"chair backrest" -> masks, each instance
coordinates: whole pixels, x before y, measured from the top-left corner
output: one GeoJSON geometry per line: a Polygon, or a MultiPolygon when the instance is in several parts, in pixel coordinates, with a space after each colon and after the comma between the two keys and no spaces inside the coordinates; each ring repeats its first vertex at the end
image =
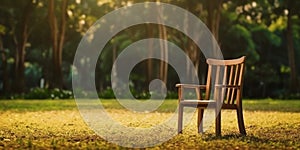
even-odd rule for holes
{"type": "Polygon", "coordinates": [[[214,91],[216,91],[216,85],[222,86],[224,87],[220,88],[223,100],[224,105],[225,104],[234,104],[239,103],[242,97],[243,78],[244,74],[245,62],[245,56],[236,59],[224,60],[211,59],[207,59],[208,68],[207,81],[206,85],[207,89],[206,94],[206,99],[210,99],[211,97],[210,96],[215,96],[212,98],[216,98],[217,94],[221,94],[214,91]],[[214,93],[214,95],[211,95],[211,93],[214,93]],[[226,86],[228,88],[224,88],[226,86]]]}

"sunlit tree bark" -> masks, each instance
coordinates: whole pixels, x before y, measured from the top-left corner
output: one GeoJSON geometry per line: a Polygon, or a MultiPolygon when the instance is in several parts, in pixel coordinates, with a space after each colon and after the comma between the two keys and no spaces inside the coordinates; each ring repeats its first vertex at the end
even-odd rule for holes
{"type": "MultiPolygon", "coordinates": [[[[152,79],[153,77],[153,63],[152,59],[148,59],[147,62],[147,79],[149,84],[152,79]]],[[[153,54],[153,44],[152,39],[150,42],[149,40],[148,47],[148,58],[151,58],[153,54]]],[[[151,25],[149,24],[147,24],[147,26],[148,36],[151,37],[153,36],[153,29],[151,25]]]]}
{"type": "Polygon", "coordinates": [[[223,0],[208,0],[206,1],[207,5],[208,16],[207,19],[207,25],[209,29],[210,29],[216,40],[217,41],[219,41],[219,29],[221,13],[223,0]]]}
{"type": "Polygon", "coordinates": [[[60,18],[56,17],[55,5],[56,7],[54,0],[49,0],[48,5],[48,19],[51,32],[52,48],[53,54],[53,73],[52,77],[53,81],[49,87],[62,89],[63,88],[63,84],[62,63],[62,52],[64,43],[66,26],[67,19],[66,17],[66,13],[68,4],[68,0],[62,0],[61,5],[61,13],[60,18]],[[59,24],[57,19],[61,19],[60,20],[59,24]]]}
{"type": "MultiPolygon", "coordinates": [[[[160,61],[160,67],[159,71],[160,75],[159,76],[162,81],[166,84],[167,84],[168,70],[168,63],[164,62],[168,60],[168,46],[166,42],[160,42],[160,47],[161,51],[160,56],[161,54],[161,60],[165,60],[164,61],[160,61]]],[[[163,10],[159,9],[158,8],[159,16],[158,15],[157,18],[159,24],[158,25],[158,32],[159,38],[163,40],[167,40],[168,39],[167,34],[167,30],[166,26],[163,25],[163,16],[164,18],[163,10]]]]}
{"type": "MultiPolygon", "coordinates": [[[[162,42],[160,43],[161,53],[161,59],[165,61],[160,61],[160,78],[166,85],[167,81],[168,65],[169,64],[165,62],[167,59],[168,61],[168,46],[166,42],[162,42]]],[[[167,30],[165,26],[163,25],[159,25],[159,35],[160,39],[167,40],[167,30]]]]}

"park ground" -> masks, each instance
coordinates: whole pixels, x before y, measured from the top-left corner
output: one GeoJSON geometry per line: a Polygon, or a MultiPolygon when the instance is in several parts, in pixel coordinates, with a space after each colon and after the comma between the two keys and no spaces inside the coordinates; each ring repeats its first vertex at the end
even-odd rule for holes
{"type": "MultiPolygon", "coordinates": [[[[127,149],[106,141],[92,131],[85,123],[81,117],[74,100],[0,100],[0,149],[127,149]]],[[[146,149],[300,149],[300,100],[279,100],[266,99],[262,100],[243,100],[245,124],[247,132],[247,136],[243,136],[239,135],[238,131],[235,111],[222,111],[222,137],[216,137],[214,133],[214,125],[203,134],[198,134],[196,130],[196,122],[195,118],[185,129],[183,133],[174,137],[165,143],[146,149]]],[[[176,108],[177,104],[176,100],[166,100],[158,110],[147,114],[151,119],[140,121],[144,116],[126,110],[117,104],[115,100],[103,100],[103,104],[109,113],[117,120],[131,126],[138,126],[149,123],[158,122],[171,116],[176,108]]]]}

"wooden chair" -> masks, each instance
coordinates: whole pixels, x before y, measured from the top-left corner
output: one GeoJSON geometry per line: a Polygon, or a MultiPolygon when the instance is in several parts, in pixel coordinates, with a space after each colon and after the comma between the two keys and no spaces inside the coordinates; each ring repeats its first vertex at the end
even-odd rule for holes
{"type": "Polygon", "coordinates": [[[227,60],[207,59],[208,69],[207,80],[206,85],[180,84],[176,84],[176,87],[178,87],[178,95],[179,99],[178,102],[179,106],[178,117],[178,133],[182,133],[183,111],[184,107],[194,107],[198,109],[198,121],[197,119],[198,133],[203,132],[203,117],[204,109],[208,106],[212,106],[216,109],[215,131],[217,136],[221,136],[221,109],[236,109],[237,113],[238,124],[239,130],[242,135],[246,135],[246,132],[243,119],[242,100],[243,77],[245,64],[245,56],[235,59],[227,60]],[[197,100],[192,100],[184,99],[184,88],[191,88],[195,90],[197,96],[197,100]],[[202,93],[205,93],[204,100],[203,98],[202,93]],[[210,99],[212,93],[214,93],[212,99],[210,99]]]}

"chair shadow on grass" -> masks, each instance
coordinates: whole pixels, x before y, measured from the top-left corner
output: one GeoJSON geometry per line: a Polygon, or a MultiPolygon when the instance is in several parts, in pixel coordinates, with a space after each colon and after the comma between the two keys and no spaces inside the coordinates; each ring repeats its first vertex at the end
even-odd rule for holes
{"type": "Polygon", "coordinates": [[[241,135],[237,133],[227,134],[220,136],[215,136],[215,134],[210,133],[202,135],[202,140],[204,141],[208,141],[225,140],[237,140],[242,142],[251,143],[262,143],[260,144],[267,143],[274,143],[281,144],[287,146],[292,146],[295,141],[296,140],[290,139],[277,139],[271,138],[271,139],[267,137],[260,137],[256,135],[250,134],[246,135],[248,136],[241,135]]]}

